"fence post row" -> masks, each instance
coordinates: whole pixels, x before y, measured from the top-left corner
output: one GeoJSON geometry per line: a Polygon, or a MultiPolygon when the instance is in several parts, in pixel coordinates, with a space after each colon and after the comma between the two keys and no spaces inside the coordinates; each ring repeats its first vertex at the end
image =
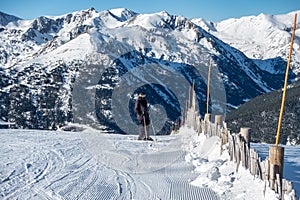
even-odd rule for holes
{"type": "Polygon", "coordinates": [[[198,113],[195,109],[195,106],[191,106],[190,108],[186,109],[185,118],[183,125],[193,128],[198,134],[204,134],[209,137],[214,136],[219,136],[221,140],[221,152],[225,144],[227,144],[230,160],[236,162],[236,171],[241,166],[249,170],[251,174],[265,181],[267,186],[268,186],[278,194],[279,194],[282,200],[285,194],[292,200],[296,200],[296,194],[291,182],[283,179],[284,152],[284,148],[279,146],[274,146],[270,147],[269,157],[262,161],[258,154],[255,150],[250,148],[251,134],[251,129],[246,127],[240,128],[240,133],[234,134],[227,128],[227,124],[223,120],[222,115],[215,115],[214,122],[211,122],[212,115],[208,113],[204,115],[204,120],[201,119],[198,113]]]}

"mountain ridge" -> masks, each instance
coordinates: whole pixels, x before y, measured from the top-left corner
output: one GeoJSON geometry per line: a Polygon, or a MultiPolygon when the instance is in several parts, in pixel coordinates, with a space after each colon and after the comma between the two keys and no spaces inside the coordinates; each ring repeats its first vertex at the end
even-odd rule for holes
{"type": "MultiPolygon", "coordinates": [[[[222,41],[185,17],[172,15],[165,12],[149,14],[139,14],[126,9],[120,9],[98,12],[92,8],[56,17],[40,17],[31,21],[19,21],[18,24],[6,26],[0,34],[0,38],[5,42],[0,48],[1,78],[1,104],[0,115],[3,120],[15,122],[17,128],[30,128],[55,129],[69,122],[79,122],[91,124],[111,130],[111,122],[117,130],[115,118],[121,116],[119,111],[113,111],[114,106],[113,95],[125,78],[124,84],[135,84],[136,88],[125,91],[128,102],[123,102],[127,111],[136,93],[142,89],[148,89],[153,103],[158,104],[164,100],[161,116],[166,112],[171,119],[162,119],[161,121],[175,120],[180,117],[181,110],[185,107],[186,95],[189,86],[195,80],[195,87],[199,109],[202,115],[205,109],[207,73],[210,60],[214,63],[214,77],[212,86],[215,90],[210,108],[211,112],[226,112],[226,106],[235,107],[259,95],[279,88],[283,81],[280,74],[275,74],[262,70],[242,52],[222,41]],[[48,102],[40,96],[46,92],[51,94],[48,102]],[[77,98],[73,97],[77,91],[81,91],[77,98]],[[92,99],[79,99],[89,95],[92,99]],[[183,85],[179,80],[186,81],[188,85],[183,85]],[[90,105],[90,108],[82,108],[82,105],[90,105]],[[175,97],[173,104],[168,98],[175,97]],[[171,110],[176,114],[170,114],[167,110],[171,110]],[[173,93],[169,88],[174,88],[173,93]]],[[[126,113],[125,126],[133,124],[129,121],[134,121],[134,115],[131,110],[130,116],[126,113]]]]}
{"type": "Polygon", "coordinates": [[[300,52],[300,30],[299,26],[300,18],[300,9],[286,14],[277,15],[263,14],[256,16],[247,16],[239,18],[233,18],[215,23],[199,19],[193,19],[192,21],[196,24],[202,26],[205,30],[219,38],[225,42],[245,53],[249,58],[253,59],[256,64],[263,70],[269,71],[271,73],[285,73],[285,67],[283,63],[277,59],[280,58],[287,62],[290,40],[291,42],[291,35],[294,19],[294,15],[297,14],[297,27],[295,36],[294,51],[291,63],[291,68],[295,74],[299,74],[299,69],[300,57],[296,52],[300,52]]]}
{"type": "Polygon", "coordinates": [[[5,13],[0,11],[0,26],[5,26],[11,22],[15,22],[19,20],[21,20],[21,18],[5,13]]]}

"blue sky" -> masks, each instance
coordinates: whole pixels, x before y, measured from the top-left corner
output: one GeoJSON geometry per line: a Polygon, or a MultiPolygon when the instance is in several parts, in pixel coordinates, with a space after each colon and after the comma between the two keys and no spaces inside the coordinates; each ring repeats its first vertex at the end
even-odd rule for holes
{"type": "Polygon", "coordinates": [[[139,13],[149,13],[158,12],[164,10],[171,14],[184,16],[188,18],[203,18],[206,20],[217,22],[230,18],[238,18],[242,16],[257,15],[261,13],[270,14],[283,14],[300,9],[300,0],[0,0],[0,11],[17,16],[24,19],[33,19],[37,17],[45,15],[52,16],[60,15],[93,7],[98,11],[108,10],[108,9],[124,7],[139,13]]]}

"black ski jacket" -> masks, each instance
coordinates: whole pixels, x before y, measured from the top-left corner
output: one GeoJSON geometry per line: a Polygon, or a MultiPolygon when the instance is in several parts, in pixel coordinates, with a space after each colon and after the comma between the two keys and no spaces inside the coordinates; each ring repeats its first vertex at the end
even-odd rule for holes
{"type": "Polygon", "coordinates": [[[137,115],[137,119],[139,123],[140,124],[144,126],[145,122],[146,124],[146,126],[150,124],[150,119],[147,105],[147,101],[146,98],[139,97],[135,103],[135,112],[137,115]]]}

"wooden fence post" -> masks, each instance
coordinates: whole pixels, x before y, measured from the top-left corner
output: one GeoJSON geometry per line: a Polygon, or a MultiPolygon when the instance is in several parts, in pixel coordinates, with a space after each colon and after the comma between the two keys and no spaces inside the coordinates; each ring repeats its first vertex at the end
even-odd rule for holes
{"type": "Polygon", "coordinates": [[[235,137],[235,145],[236,153],[235,151],[236,157],[236,171],[237,173],[240,165],[241,159],[241,144],[242,142],[240,134],[236,134],[235,137]]]}
{"type": "Polygon", "coordinates": [[[202,121],[200,117],[198,119],[198,135],[199,135],[204,132],[203,131],[202,121]]]}
{"type": "Polygon", "coordinates": [[[242,127],[244,128],[240,128],[240,133],[243,139],[246,143],[249,149],[250,147],[250,141],[251,139],[250,128],[248,128],[242,127]]]}
{"type": "Polygon", "coordinates": [[[223,120],[222,119],[222,115],[215,115],[215,124],[218,125],[222,126],[223,120]]]}
{"type": "Polygon", "coordinates": [[[279,175],[282,180],[283,175],[284,157],[284,147],[278,146],[272,146],[271,145],[269,154],[270,162],[270,179],[271,187],[274,191],[275,187],[276,179],[276,174],[280,174],[279,175]]]}
{"type": "Polygon", "coordinates": [[[265,166],[266,171],[265,176],[265,177],[268,182],[269,183],[270,183],[269,179],[270,181],[270,160],[268,156],[265,161],[266,161],[265,166]]]}
{"type": "Polygon", "coordinates": [[[206,112],[204,119],[204,133],[207,134],[208,132],[208,126],[210,126],[211,118],[211,114],[207,113],[206,112]]]}
{"type": "Polygon", "coordinates": [[[204,121],[207,122],[211,122],[211,114],[207,113],[206,115],[205,113],[204,121]]]}
{"type": "Polygon", "coordinates": [[[223,124],[222,115],[215,115],[215,125],[216,129],[215,131],[215,135],[221,137],[221,131],[223,124]]]}
{"type": "Polygon", "coordinates": [[[221,154],[223,150],[223,144],[224,146],[227,142],[227,134],[228,130],[224,127],[222,128],[221,137],[221,154]]]}
{"type": "Polygon", "coordinates": [[[234,152],[234,149],[233,138],[232,134],[229,134],[228,137],[228,146],[230,157],[230,161],[234,161],[233,160],[234,154],[233,156],[234,152]]]}

